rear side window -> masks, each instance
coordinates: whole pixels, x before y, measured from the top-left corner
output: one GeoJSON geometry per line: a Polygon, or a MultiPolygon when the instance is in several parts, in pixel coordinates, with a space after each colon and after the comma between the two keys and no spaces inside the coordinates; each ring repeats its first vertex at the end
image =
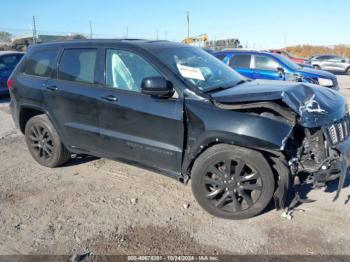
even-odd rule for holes
{"type": "Polygon", "coordinates": [[[226,54],[218,54],[216,55],[215,56],[215,57],[222,61],[223,61],[226,56],[226,54]]]}
{"type": "Polygon", "coordinates": [[[57,50],[44,50],[33,53],[29,58],[28,56],[24,71],[26,75],[31,75],[45,77],[50,77],[52,73],[53,69],[53,62],[57,54],[57,50]]]}
{"type": "Polygon", "coordinates": [[[60,61],[58,78],[62,80],[73,81],[77,82],[90,83],[94,83],[95,70],[96,66],[97,54],[97,49],[66,49],[63,53],[60,61]]]}
{"type": "Polygon", "coordinates": [[[22,55],[15,54],[13,55],[7,55],[0,57],[0,69],[8,68],[10,69],[15,67],[19,61],[21,59],[22,55]]]}
{"type": "Polygon", "coordinates": [[[264,70],[277,71],[280,66],[279,63],[272,58],[267,56],[262,56],[256,55],[255,58],[255,68],[260,70],[264,70]]]}
{"type": "Polygon", "coordinates": [[[229,62],[229,66],[233,68],[250,68],[251,59],[251,55],[247,54],[241,54],[239,55],[235,55],[232,57],[231,58],[229,62]]]}

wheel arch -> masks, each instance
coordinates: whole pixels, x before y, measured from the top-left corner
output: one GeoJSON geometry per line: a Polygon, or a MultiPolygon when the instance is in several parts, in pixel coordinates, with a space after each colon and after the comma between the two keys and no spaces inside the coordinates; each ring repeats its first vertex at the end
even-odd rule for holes
{"type": "Polygon", "coordinates": [[[59,134],[60,136],[60,132],[56,124],[49,112],[43,108],[35,105],[27,104],[22,104],[19,109],[18,118],[19,127],[22,134],[25,134],[25,127],[28,121],[33,117],[39,115],[45,114],[49,119],[56,130],[59,134]]]}

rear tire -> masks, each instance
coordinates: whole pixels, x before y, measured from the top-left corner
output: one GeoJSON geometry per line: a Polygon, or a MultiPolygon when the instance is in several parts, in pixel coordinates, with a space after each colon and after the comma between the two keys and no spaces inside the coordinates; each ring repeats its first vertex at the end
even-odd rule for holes
{"type": "Polygon", "coordinates": [[[350,76],[350,67],[346,70],[346,74],[350,76]]]}
{"type": "Polygon", "coordinates": [[[194,164],[192,169],[191,182],[193,194],[200,206],[209,213],[215,216],[228,219],[243,219],[255,216],[262,212],[270,202],[274,193],[275,183],[272,169],[262,154],[256,151],[231,145],[226,145],[220,144],[210,148],[200,155],[194,164]]]}
{"type": "Polygon", "coordinates": [[[51,122],[46,115],[39,115],[31,118],[27,123],[25,127],[25,138],[28,149],[34,159],[40,164],[47,167],[53,168],[61,165],[70,159],[71,155],[70,153],[63,144],[59,136],[51,122]]]}

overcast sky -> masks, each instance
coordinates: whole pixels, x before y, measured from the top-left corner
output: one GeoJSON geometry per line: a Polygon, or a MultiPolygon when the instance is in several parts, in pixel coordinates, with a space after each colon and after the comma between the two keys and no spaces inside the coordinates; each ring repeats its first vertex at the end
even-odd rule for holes
{"type": "Polygon", "coordinates": [[[156,39],[158,31],[158,38],[179,41],[186,37],[186,12],[190,11],[190,29],[191,35],[207,33],[210,40],[230,38],[238,38],[244,46],[260,49],[283,47],[287,42],[287,45],[303,44],[330,45],[341,43],[350,45],[350,0],[303,0],[285,1],[267,0],[263,1],[255,0],[246,1],[238,0],[137,0],[95,0],[61,0],[57,1],[41,0],[22,1],[18,0],[6,0],[1,2],[0,31],[7,30],[15,34],[30,32],[32,25],[32,16],[35,15],[39,33],[53,33],[57,34],[72,32],[89,33],[89,20],[92,21],[93,32],[95,37],[125,37],[128,27],[128,37],[156,39]]]}

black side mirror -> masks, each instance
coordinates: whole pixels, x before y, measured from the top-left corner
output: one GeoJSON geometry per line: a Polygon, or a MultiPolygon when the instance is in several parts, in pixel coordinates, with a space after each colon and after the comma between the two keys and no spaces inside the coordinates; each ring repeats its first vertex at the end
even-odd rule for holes
{"type": "Polygon", "coordinates": [[[341,60],[342,63],[346,63],[346,60],[344,59],[341,60]]]}
{"type": "Polygon", "coordinates": [[[147,77],[142,80],[141,87],[141,93],[157,97],[166,98],[172,97],[175,91],[171,82],[162,77],[147,77]]]}
{"type": "Polygon", "coordinates": [[[279,77],[284,79],[285,73],[285,72],[284,68],[280,67],[277,68],[278,74],[279,77]]]}

